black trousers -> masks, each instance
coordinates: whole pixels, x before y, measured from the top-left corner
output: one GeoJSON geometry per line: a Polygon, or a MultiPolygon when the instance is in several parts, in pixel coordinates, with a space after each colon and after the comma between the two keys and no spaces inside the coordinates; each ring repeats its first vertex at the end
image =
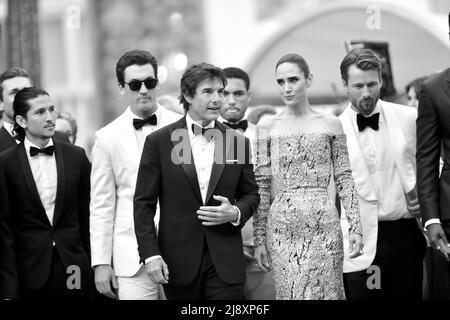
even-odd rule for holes
{"type": "Polygon", "coordinates": [[[205,244],[200,269],[195,279],[191,284],[179,286],[175,285],[165,285],[163,286],[166,297],[169,300],[242,300],[244,295],[244,288],[243,283],[237,284],[227,284],[219,277],[213,264],[205,240],[205,244]]]}
{"type": "Polygon", "coordinates": [[[344,273],[344,285],[347,299],[352,300],[389,300],[393,299],[418,300],[422,300],[423,260],[426,248],[426,241],[414,219],[400,219],[395,221],[379,221],[378,226],[377,251],[372,265],[366,270],[348,273],[344,273]]]}
{"type": "Polygon", "coordinates": [[[38,289],[27,289],[22,286],[20,290],[21,299],[26,300],[91,300],[93,297],[93,278],[90,270],[81,270],[80,277],[87,277],[82,279],[81,284],[79,288],[73,287],[72,283],[69,278],[72,274],[67,272],[62,263],[55,246],[53,249],[51,270],[49,277],[44,286],[38,289]]]}

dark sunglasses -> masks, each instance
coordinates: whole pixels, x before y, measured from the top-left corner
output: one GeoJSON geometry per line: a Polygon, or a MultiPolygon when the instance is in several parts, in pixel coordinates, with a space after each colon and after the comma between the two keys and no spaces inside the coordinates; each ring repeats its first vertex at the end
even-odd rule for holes
{"type": "Polygon", "coordinates": [[[130,90],[135,91],[140,91],[141,87],[143,82],[145,86],[149,90],[154,88],[157,86],[158,80],[152,77],[149,77],[144,80],[140,81],[141,80],[133,80],[128,83],[130,90]]]}

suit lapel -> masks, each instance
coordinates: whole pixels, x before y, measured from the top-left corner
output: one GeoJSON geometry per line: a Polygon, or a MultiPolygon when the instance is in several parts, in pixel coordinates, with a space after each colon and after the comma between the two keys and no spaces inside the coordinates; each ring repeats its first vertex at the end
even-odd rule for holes
{"type": "Polygon", "coordinates": [[[340,117],[341,122],[345,133],[347,138],[348,150],[353,178],[359,194],[362,198],[368,201],[372,201],[377,199],[371,180],[369,172],[361,150],[359,144],[358,140],[356,136],[355,129],[352,123],[352,115],[349,110],[350,106],[349,105],[340,117]]]}
{"type": "MultiPolygon", "coordinates": [[[[161,107],[158,103],[158,110],[160,119],[158,121],[158,129],[170,124],[175,121],[171,120],[169,112],[162,106],[161,107]]],[[[181,115],[180,116],[181,118],[181,115]]]]}
{"type": "Polygon", "coordinates": [[[184,117],[176,122],[174,126],[169,130],[170,137],[169,137],[175,149],[176,150],[180,149],[176,146],[180,143],[183,143],[183,147],[181,149],[183,152],[183,159],[180,158],[178,152],[172,152],[171,155],[177,157],[178,162],[181,166],[188,179],[194,192],[198,199],[202,202],[202,199],[199,186],[198,179],[193,158],[191,146],[189,136],[187,130],[186,117],[184,117]],[[183,134],[180,140],[172,140],[172,137],[179,136],[174,134],[173,135],[174,131],[180,130],[180,129],[185,131],[181,131],[183,134]],[[188,158],[184,155],[188,152],[188,158]]]}
{"type": "Polygon", "coordinates": [[[25,148],[23,142],[17,148],[19,160],[24,175],[25,181],[29,191],[31,198],[39,212],[42,216],[43,220],[47,222],[51,227],[51,224],[46,213],[40,198],[39,193],[37,189],[36,183],[33,176],[29,162],[27,157],[25,148]]]}
{"type": "Polygon", "coordinates": [[[447,68],[446,78],[446,82],[447,80],[445,91],[447,95],[447,96],[450,100],[450,68],[448,70],[447,68]]]}
{"type": "Polygon", "coordinates": [[[391,143],[394,160],[396,164],[396,168],[403,186],[405,192],[407,193],[414,189],[415,185],[415,178],[416,176],[414,163],[415,159],[409,159],[409,148],[400,123],[395,112],[390,107],[383,107],[383,103],[380,101],[382,111],[391,143]]]}
{"type": "MultiPolygon", "coordinates": [[[[221,135],[215,137],[214,161],[212,167],[207,194],[205,200],[205,204],[207,204],[211,197],[222,175],[226,162],[230,155],[232,142],[232,139],[234,139],[234,135],[226,136],[226,127],[217,121],[216,122],[215,128],[220,130],[221,135]],[[223,141],[226,141],[224,146],[223,141]]],[[[234,131],[229,130],[229,134],[234,131]]],[[[237,143],[234,145],[237,146],[237,143]]]]}
{"type": "Polygon", "coordinates": [[[57,174],[57,188],[53,220],[53,225],[56,225],[57,220],[61,216],[65,193],[65,173],[64,158],[63,151],[61,145],[53,140],[55,148],[55,154],[54,154],[56,162],[57,174]]]}
{"type": "Polygon", "coordinates": [[[0,130],[0,139],[5,146],[4,150],[8,149],[8,148],[16,146],[17,144],[15,140],[8,132],[5,128],[5,127],[2,126],[0,130]]]}
{"type": "Polygon", "coordinates": [[[135,168],[139,168],[140,154],[139,147],[137,141],[134,126],[133,128],[131,117],[131,113],[128,106],[126,111],[120,116],[120,120],[118,124],[118,129],[123,133],[117,135],[117,139],[118,139],[120,143],[124,153],[128,156],[130,162],[135,168]]]}

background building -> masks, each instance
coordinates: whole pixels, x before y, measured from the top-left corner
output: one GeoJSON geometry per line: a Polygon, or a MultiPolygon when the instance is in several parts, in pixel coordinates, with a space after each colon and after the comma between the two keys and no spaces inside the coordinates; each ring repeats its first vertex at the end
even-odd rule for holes
{"type": "Polygon", "coordinates": [[[346,52],[345,41],[366,41],[387,42],[389,49],[394,86],[399,96],[403,93],[404,85],[414,78],[432,73],[448,66],[450,59],[447,16],[450,10],[450,2],[446,0],[362,0],[356,1],[304,0],[115,0],[0,0],[0,69],[4,69],[18,63],[30,68],[36,83],[40,83],[52,95],[58,110],[71,112],[78,120],[79,131],[77,143],[89,150],[94,132],[119,114],[124,108],[118,90],[115,75],[115,63],[123,52],[133,49],[146,49],[155,54],[160,64],[161,94],[178,95],[179,78],[188,64],[207,61],[222,67],[234,65],[248,70],[252,78],[252,100],[254,104],[280,104],[274,79],[274,66],[279,57],[288,52],[297,52],[306,58],[314,75],[314,84],[310,90],[311,102],[326,111],[331,112],[344,103],[345,95],[339,73],[339,64],[346,52]]]}

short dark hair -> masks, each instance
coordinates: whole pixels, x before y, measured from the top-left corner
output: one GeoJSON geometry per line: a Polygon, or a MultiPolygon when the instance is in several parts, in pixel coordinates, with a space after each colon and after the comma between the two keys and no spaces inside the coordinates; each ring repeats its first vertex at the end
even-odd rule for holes
{"type": "Polygon", "coordinates": [[[29,78],[31,83],[31,80],[28,73],[27,69],[17,67],[13,67],[8,69],[1,74],[0,75],[0,101],[4,102],[3,101],[3,82],[6,80],[19,77],[29,78]]]}
{"type": "Polygon", "coordinates": [[[341,77],[347,84],[348,78],[348,70],[352,64],[358,68],[365,71],[372,70],[377,71],[380,78],[382,74],[382,60],[373,50],[365,48],[359,49],[353,49],[346,55],[342,61],[340,67],[341,77]]]}
{"type": "Polygon", "coordinates": [[[417,96],[419,95],[420,91],[420,87],[423,82],[427,79],[428,79],[428,76],[422,76],[424,77],[420,77],[413,80],[406,85],[405,88],[406,94],[411,89],[409,88],[413,88],[417,96]]]}
{"type": "Polygon", "coordinates": [[[199,83],[206,79],[220,79],[225,87],[227,83],[226,76],[222,69],[211,64],[205,63],[201,63],[199,64],[191,65],[184,73],[181,79],[180,84],[181,93],[180,94],[180,103],[183,104],[183,108],[187,111],[189,110],[190,104],[185,98],[185,96],[192,97],[195,95],[197,87],[199,83]]]}
{"type": "Polygon", "coordinates": [[[244,81],[247,92],[248,91],[250,87],[250,80],[248,74],[243,70],[239,68],[235,67],[228,67],[223,69],[227,79],[233,78],[238,79],[240,79],[244,81]]]}
{"type": "Polygon", "coordinates": [[[143,50],[133,50],[127,52],[120,57],[116,65],[116,74],[119,85],[123,87],[125,84],[124,77],[124,73],[125,69],[131,65],[136,65],[140,66],[148,64],[151,64],[154,70],[155,78],[158,79],[158,67],[156,59],[150,52],[143,50]]]}
{"type": "Polygon", "coordinates": [[[280,58],[276,64],[275,69],[276,71],[278,67],[278,66],[284,63],[291,63],[296,64],[299,68],[304,74],[305,78],[309,76],[310,75],[310,71],[309,66],[305,59],[301,56],[297,54],[293,53],[292,53],[284,55],[280,58]]]}
{"type": "Polygon", "coordinates": [[[27,112],[30,110],[30,106],[29,101],[40,96],[45,95],[49,96],[49,94],[44,90],[38,87],[30,87],[19,90],[15,96],[13,104],[14,118],[14,128],[15,136],[14,136],[17,140],[22,141],[25,139],[25,129],[18,125],[15,119],[19,115],[26,119],[27,112]]]}

